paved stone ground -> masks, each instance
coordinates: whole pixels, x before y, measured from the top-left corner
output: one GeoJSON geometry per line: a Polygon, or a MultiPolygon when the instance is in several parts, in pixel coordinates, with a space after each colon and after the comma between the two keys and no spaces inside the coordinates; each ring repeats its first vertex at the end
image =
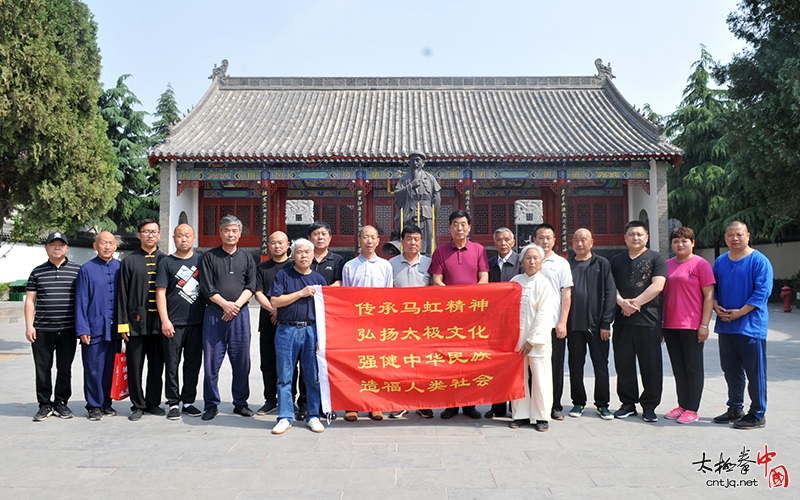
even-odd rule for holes
{"type": "MultiPolygon", "coordinates": [[[[769,406],[766,429],[742,431],[711,423],[711,418],[725,410],[726,390],[719,366],[716,337],[713,333],[705,349],[706,384],[698,423],[683,426],[662,418],[676,404],[674,382],[664,348],[665,390],[657,424],[644,423],[640,416],[604,422],[589,407],[583,417],[552,423],[549,433],[538,433],[529,428],[510,430],[507,419],[473,421],[461,415],[449,421],[423,419],[413,413],[408,419],[373,422],[365,418],[351,424],[338,419],[322,434],[314,434],[301,423],[280,437],[269,434],[276,416],[245,418],[233,414],[230,402],[221,404],[221,414],[211,422],[185,417],[180,422],[147,415],[139,422],[128,422],[128,401],[114,403],[121,416],[91,422],[85,419],[80,358],[75,360],[73,375],[74,397],[70,404],[77,418],[62,421],[54,416],[39,424],[30,421],[36,410],[33,365],[22,321],[0,325],[0,398],[0,498],[153,498],[157,495],[175,497],[251,498],[380,499],[409,498],[442,499],[602,498],[671,499],[696,498],[797,498],[800,478],[800,427],[799,423],[800,331],[797,311],[788,315],[772,308],[768,350],[769,406]],[[769,489],[763,465],[753,463],[744,475],[740,466],[727,473],[701,473],[695,463],[705,456],[713,468],[721,455],[736,465],[740,452],[746,448],[752,461],[766,446],[777,454],[770,466],[784,464],[791,480],[789,489],[769,489]],[[723,487],[709,481],[756,480],[758,486],[723,487]]],[[[252,345],[251,408],[262,405],[257,334],[252,345]]],[[[230,370],[226,362],[220,379],[223,401],[230,400],[230,370]]],[[[592,393],[591,364],[587,361],[587,390],[592,393]]],[[[564,395],[564,406],[570,408],[569,394],[564,395]]],[[[612,410],[620,403],[612,393],[612,410]]],[[[258,310],[250,308],[254,321],[258,310]]]]}

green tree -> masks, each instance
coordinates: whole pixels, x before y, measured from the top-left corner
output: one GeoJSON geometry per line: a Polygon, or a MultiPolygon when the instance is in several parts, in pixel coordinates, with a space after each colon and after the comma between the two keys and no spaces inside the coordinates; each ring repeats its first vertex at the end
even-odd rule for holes
{"type": "Polygon", "coordinates": [[[709,243],[718,239],[718,234],[704,230],[707,226],[724,216],[722,209],[728,207],[725,202],[731,186],[729,176],[725,168],[728,158],[725,137],[725,116],[732,109],[725,90],[709,88],[710,71],[716,65],[712,57],[701,44],[701,57],[692,65],[693,71],[683,92],[683,98],[678,108],[667,120],[666,131],[672,142],[684,150],[684,156],[681,165],[668,171],[668,195],[670,215],[695,230],[700,243],[709,243]]]}
{"type": "Polygon", "coordinates": [[[152,134],[151,139],[152,145],[160,143],[167,137],[170,127],[180,121],[181,118],[174,90],[168,82],[167,88],[159,97],[154,115],[158,119],[152,123],[152,134]]]}
{"type": "Polygon", "coordinates": [[[158,172],[149,165],[146,152],[150,142],[150,128],[145,121],[146,112],[134,109],[142,104],[124,82],[131,76],[126,74],[119,77],[115,86],[106,90],[99,100],[100,113],[107,123],[107,135],[111,142],[117,159],[116,178],[123,188],[117,195],[110,211],[104,216],[97,220],[97,225],[113,231],[135,233],[139,219],[158,218],[159,198],[159,181],[158,172]]]}
{"type": "Polygon", "coordinates": [[[105,123],[98,114],[97,101],[102,91],[99,84],[100,56],[96,41],[97,26],[87,5],[75,0],[0,0],[0,221],[16,211],[15,234],[37,234],[45,229],[58,228],[67,231],[77,230],[91,218],[107,211],[120,187],[114,177],[114,158],[110,143],[105,135],[105,123]]]}
{"type": "Polygon", "coordinates": [[[728,22],[731,31],[739,38],[747,42],[749,47],[735,56],[729,64],[716,68],[714,75],[717,80],[728,84],[730,98],[738,104],[726,123],[729,140],[730,168],[735,170],[753,204],[750,208],[758,208],[770,215],[767,219],[768,225],[764,230],[771,239],[779,239],[797,224],[800,211],[800,93],[800,10],[794,0],[742,0],[738,11],[729,15],[728,22]]]}

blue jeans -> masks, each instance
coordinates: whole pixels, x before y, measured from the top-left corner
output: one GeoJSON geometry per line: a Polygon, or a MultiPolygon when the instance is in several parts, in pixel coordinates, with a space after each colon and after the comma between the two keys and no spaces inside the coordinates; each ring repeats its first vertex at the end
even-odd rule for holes
{"type": "Polygon", "coordinates": [[[275,336],[276,365],[278,378],[277,388],[278,398],[278,419],[287,418],[291,423],[294,418],[294,406],[291,389],[293,378],[293,372],[299,356],[301,368],[304,377],[307,396],[308,415],[306,419],[318,418],[321,401],[316,354],[317,333],[315,325],[301,327],[279,324],[275,336]]]}

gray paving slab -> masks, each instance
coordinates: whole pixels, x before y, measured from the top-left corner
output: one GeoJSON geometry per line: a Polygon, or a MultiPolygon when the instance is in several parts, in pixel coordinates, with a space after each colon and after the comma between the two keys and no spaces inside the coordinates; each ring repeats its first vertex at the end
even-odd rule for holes
{"type": "MultiPolygon", "coordinates": [[[[139,422],[128,422],[129,401],[115,403],[119,416],[92,423],[84,418],[80,349],[74,365],[72,408],[77,416],[69,421],[53,417],[37,424],[30,420],[36,409],[32,360],[22,321],[0,324],[0,484],[0,498],[63,498],[112,497],[201,496],[236,499],[313,497],[317,499],[424,498],[428,499],[623,498],[650,499],[797,498],[795,477],[800,471],[800,383],[800,313],[785,314],[772,308],[767,352],[769,399],[766,429],[739,431],[710,421],[725,410],[726,386],[719,367],[717,343],[714,334],[705,346],[706,380],[698,423],[684,426],[662,418],[675,404],[675,388],[667,355],[664,349],[664,395],[656,424],[644,423],[640,416],[622,420],[602,421],[589,406],[582,417],[551,423],[550,432],[539,433],[530,428],[511,430],[508,418],[474,421],[460,415],[448,421],[423,418],[413,413],[403,418],[374,422],[364,417],[352,424],[338,418],[321,434],[314,434],[301,423],[282,436],[271,436],[275,415],[245,418],[232,414],[229,365],[223,365],[220,384],[223,402],[220,415],[209,423],[187,416],[177,422],[147,415],[139,422]],[[770,466],[786,465],[791,481],[789,489],[769,489],[762,465],[754,464],[745,473],[735,466],[731,472],[699,471],[703,455],[713,469],[721,456],[735,463],[743,449],[751,461],[767,447],[776,454],[770,466]],[[758,486],[720,486],[726,480],[758,479],[758,486]]],[[[261,382],[258,367],[258,338],[254,335],[250,406],[260,407],[261,382]]],[[[587,392],[593,388],[591,364],[586,362],[587,392]]],[[[568,388],[562,403],[570,408],[568,388]]],[[[612,393],[612,407],[619,404],[612,393]]],[[[258,310],[250,309],[254,320],[258,310]]]]}

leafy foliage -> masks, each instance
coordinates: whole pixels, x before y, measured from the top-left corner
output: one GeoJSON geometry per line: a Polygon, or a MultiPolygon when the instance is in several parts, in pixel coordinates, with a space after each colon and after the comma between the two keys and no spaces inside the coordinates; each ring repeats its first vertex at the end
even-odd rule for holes
{"type": "Polygon", "coordinates": [[[105,124],[98,113],[97,102],[102,90],[98,82],[100,71],[100,56],[96,41],[97,26],[86,5],[76,0],[0,0],[0,138],[0,220],[16,211],[15,234],[30,234],[51,228],[73,231],[83,226],[88,219],[106,211],[120,187],[114,176],[114,160],[111,145],[105,135],[105,124]]]}
{"type": "Polygon", "coordinates": [[[770,214],[761,230],[769,239],[778,240],[798,224],[800,209],[800,82],[800,13],[795,0],[743,0],[738,11],[728,16],[728,24],[734,34],[748,43],[749,47],[741,53],[734,56],[731,62],[716,69],[714,75],[717,80],[729,84],[729,97],[739,104],[726,121],[731,169],[736,171],[752,203],[770,214]]]}
{"type": "Polygon", "coordinates": [[[153,145],[160,143],[167,137],[170,127],[180,121],[180,113],[174,91],[169,83],[166,90],[160,95],[154,116],[158,118],[152,125],[152,135],[151,140],[153,145]]]}
{"type": "Polygon", "coordinates": [[[668,196],[671,215],[696,231],[700,243],[710,243],[721,238],[722,232],[718,226],[732,208],[728,198],[738,186],[725,166],[728,158],[725,136],[725,117],[734,107],[727,98],[725,90],[709,88],[710,71],[715,65],[712,56],[701,45],[701,58],[692,65],[693,71],[683,92],[683,99],[676,111],[668,117],[666,130],[673,143],[684,149],[684,157],[680,166],[668,172],[668,196]]]}
{"type": "Polygon", "coordinates": [[[111,210],[95,222],[99,227],[113,231],[135,233],[139,219],[158,218],[159,198],[159,178],[158,171],[150,167],[145,153],[150,143],[150,128],[145,121],[146,112],[133,109],[142,104],[124,82],[131,75],[121,75],[117,81],[116,86],[105,91],[99,101],[100,113],[107,123],[107,135],[111,142],[117,159],[116,179],[124,187],[117,195],[111,210]]]}

